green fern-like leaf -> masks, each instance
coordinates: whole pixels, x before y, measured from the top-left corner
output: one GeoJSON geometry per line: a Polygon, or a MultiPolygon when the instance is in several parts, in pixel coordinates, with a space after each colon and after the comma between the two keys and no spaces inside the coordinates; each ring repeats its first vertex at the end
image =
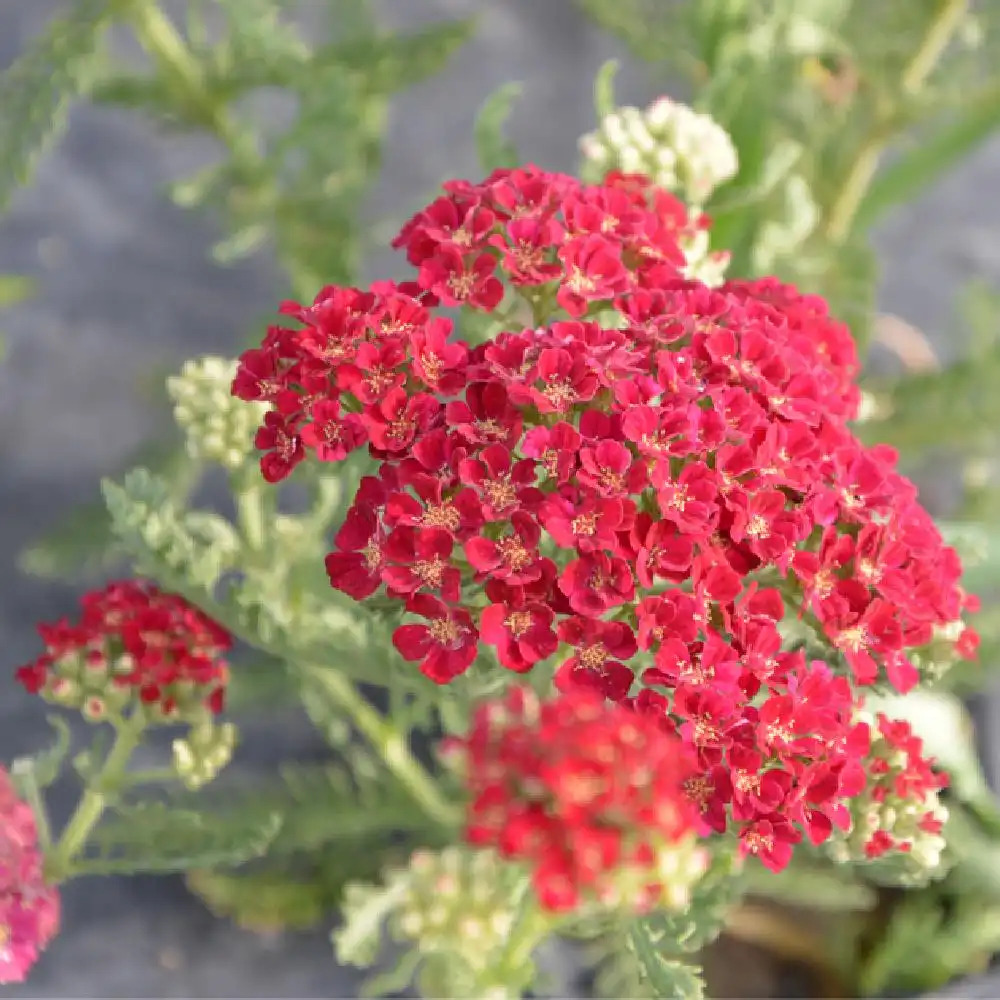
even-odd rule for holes
{"type": "Polygon", "coordinates": [[[250,930],[306,929],[318,925],[340,906],[346,885],[359,879],[378,880],[384,868],[403,863],[404,857],[397,846],[385,846],[369,837],[350,842],[339,841],[335,850],[316,851],[290,858],[281,857],[272,847],[265,859],[237,869],[222,871],[196,870],[188,873],[186,880],[189,888],[202,899],[212,912],[250,930]]]}
{"type": "Polygon", "coordinates": [[[520,159],[517,149],[504,133],[505,124],[511,113],[513,104],[522,93],[522,86],[515,82],[508,82],[496,90],[484,103],[477,114],[474,126],[474,138],[480,165],[486,174],[497,168],[511,168],[517,165],[520,159]]]}
{"type": "Polygon", "coordinates": [[[263,855],[280,831],[281,816],[273,812],[248,816],[226,817],[217,812],[176,809],[163,801],[118,807],[112,818],[101,823],[92,835],[91,850],[76,866],[81,874],[94,875],[179,872],[193,869],[238,865],[263,855]]]}
{"type": "Polygon", "coordinates": [[[26,182],[39,155],[63,126],[69,102],[85,90],[96,65],[99,42],[105,29],[129,0],[77,0],[66,13],[52,21],[0,78],[0,212],[5,208],[17,186],[26,182]]]}
{"type": "Polygon", "coordinates": [[[371,966],[377,957],[382,941],[382,928],[386,919],[407,892],[408,884],[404,878],[396,878],[382,884],[353,883],[347,887],[342,910],[342,925],[331,934],[338,962],[364,968],[371,966]]]}
{"type": "Polygon", "coordinates": [[[188,887],[199,896],[216,916],[230,919],[244,929],[262,931],[305,929],[316,925],[338,901],[327,891],[327,886],[312,875],[306,877],[266,870],[226,872],[199,870],[188,873],[186,880],[188,887]]]}
{"type": "Polygon", "coordinates": [[[1000,370],[1000,346],[979,356],[959,361],[940,372],[913,374],[890,386],[885,394],[889,411],[885,417],[859,426],[859,436],[868,441],[884,441],[912,455],[933,447],[947,445],[966,453],[989,452],[995,440],[995,428],[1000,420],[1000,397],[994,389],[1000,370]]]}
{"type": "MultiPolygon", "coordinates": [[[[19,556],[20,567],[24,572],[46,579],[77,579],[105,570],[121,554],[114,548],[115,538],[106,503],[100,500],[78,506],[51,530],[31,543],[19,556]]],[[[130,468],[140,464],[163,476],[170,485],[170,495],[176,502],[185,499],[200,478],[202,466],[172,442],[145,445],[131,456],[123,468],[130,468]]]]}
{"type": "Polygon", "coordinates": [[[453,53],[470,38],[475,28],[474,18],[434,24],[415,32],[365,36],[332,43],[317,50],[312,63],[314,69],[334,64],[339,68],[363,74],[370,90],[387,96],[440,72],[453,53]]]}
{"type": "Polygon", "coordinates": [[[595,972],[594,983],[597,994],[602,997],[701,997],[703,987],[699,970],[688,962],[688,956],[700,951],[718,936],[730,907],[744,890],[744,882],[736,873],[734,852],[726,844],[713,858],[708,870],[696,886],[689,908],[679,913],[658,911],[637,919],[608,918],[577,928],[578,933],[587,943],[586,949],[595,972]]]}
{"type": "Polygon", "coordinates": [[[672,5],[666,5],[653,0],[618,0],[614,3],[609,3],[604,0],[578,0],[579,7],[603,29],[615,35],[639,58],[651,61],[661,61],[673,49],[678,46],[676,40],[671,37],[671,28],[677,19],[673,16],[672,5]]]}
{"type": "MultiPolygon", "coordinates": [[[[268,845],[269,858],[282,858],[306,854],[332,845],[367,844],[374,853],[396,834],[417,833],[434,841],[436,833],[422,812],[414,809],[411,800],[370,751],[357,743],[348,745],[339,761],[317,764],[285,765],[275,777],[233,780],[213,786],[213,803],[209,815],[217,817],[223,827],[233,828],[265,826],[275,816],[281,823],[268,845]]],[[[201,812],[201,796],[183,793],[167,800],[180,813],[201,812]]]]}
{"type": "Polygon", "coordinates": [[[303,765],[284,768],[278,780],[263,787],[256,785],[249,791],[243,807],[262,817],[272,813],[282,816],[283,826],[274,843],[275,853],[286,853],[314,849],[337,842],[368,839],[373,845],[393,831],[427,827],[427,821],[398,786],[372,758],[355,745],[356,750],[349,764],[303,765]]]}
{"type": "Polygon", "coordinates": [[[690,906],[679,913],[657,912],[645,918],[646,925],[659,941],[668,942],[674,954],[690,954],[699,951],[714,940],[720,933],[729,910],[745,890],[744,880],[736,872],[736,855],[726,847],[718,851],[706,872],[694,887],[690,906]]]}
{"type": "Polygon", "coordinates": [[[641,919],[636,921],[627,932],[626,945],[637,963],[640,981],[649,991],[647,995],[662,1000],[697,1000],[704,996],[704,982],[699,968],[669,956],[669,941],[654,921],[641,919]]]}

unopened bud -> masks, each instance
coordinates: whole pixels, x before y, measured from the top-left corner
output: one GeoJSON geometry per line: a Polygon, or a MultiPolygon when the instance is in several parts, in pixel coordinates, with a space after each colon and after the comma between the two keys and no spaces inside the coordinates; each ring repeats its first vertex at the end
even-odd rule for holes
{"type": "Polygon", "coordinates": [[[68,677],[53,677],[42,693],[47,699],[60,706],[70,708],[77,708],[82,704],[83,695],[79,683],[68,677]]]}
{"type": "Polygon", "coordinates": [[[90,695],[84,699],[81,709],[84,718],[89,722],[94,723],[103,721],[108,715],[107,705],[104,699],[96,695],[90,695]]]}
{"type": "Polygon", "coordinates": [[[495,853],[451,845],[437,853],[421,850],[412,855],[408,869],[402,874],[409,888],[394,919],[397,936],[413,941],[422,953],[447,953],[455,955],[475,970],[486,969],[506,940],[516,917],[512,908],[516,885],[523,876],[519,870],[503,862],[495,853]]]}
{"type": "Polygon", "coordinates": [[[186,739],[176,739],[172,745],[174,771],[187,788],[195,790],[212,781],[230,761],[236,741],[236,729],[232,723],[216,725],[210,723],[193,727],[186,739]]]}
{"type": "Polygon", "coordinates": [[[633,107],[623,107],[605,117],[596,131],[582,137],[578,145],[584,158],[582,172],[587,180],[599,180],[603,174],[613,169],[646,174],[662,186],[679,194],[692,205],[703,205],[712,192],[735,175],[738,165],[736,150],[728,134],[708,116],[667,98],[661,98],[643,111],[633,107]]]}
{"type": "Polygon", "coordinates": [[[227,468],[238,468],[252,452],[254,431],[259,425],[266,407],[259,403],[243,401],[231,395],[230,386],[237,369],[237,362],[223,358],[207,356],[186,362],[179,375],[167,379],[168,392],[174,402],[174,418],[179,427],[185,432],[187,451],[196,458],[217,463],[227,468]]]}

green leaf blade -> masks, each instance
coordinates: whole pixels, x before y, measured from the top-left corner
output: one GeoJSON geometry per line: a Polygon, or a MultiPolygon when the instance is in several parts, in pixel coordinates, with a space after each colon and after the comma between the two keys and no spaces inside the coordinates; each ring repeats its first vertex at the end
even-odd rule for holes
{"type": "Polygon", "coordinates": [[[511,114],[513,104],[522,94],[522,84],[515,82],[508,82],[496,90],[484,103],[477,114],[474,125],[474,140],[481,167],[487,173],[499,168],[513,168],[521,161],[515,145],[504,135],[504,127],[511,114]]]}
{"type": "Polygon", "coordinates": [[[701,1000],[705,995],[704,991],[705,985],[699,969],[670,956],[669,942],[657,930],[654,920],[639,919],[628,929],[626,941],[640,968],[643,981],[657,1000],[701,1000]]]}
{"type": "Polygon", "coordinates": [[[893,208],[917,198],[923,191],[969,155],[1000,127],[1000,85],[994,84],[975,96],[943,126],[927,137],[919,140],[914,149],[883,169],[873,182],[859,208],[854,221],[856,230],[867,230],[893,208]]]}
{"type": "Polygon", "coordinates": [[[181,872],[193,869],[236,866],[261,856],[266,852],[281,828],[282,818],[274,813],[247,818],[238,816],[227,822],[216,813],[176,809],[163,802],[152,802],[118,808],[115,816],[99,825],[92,837],[93,850],[77,864],[77,874],[102,875],[145,873],[158,874],[181,872]]]}

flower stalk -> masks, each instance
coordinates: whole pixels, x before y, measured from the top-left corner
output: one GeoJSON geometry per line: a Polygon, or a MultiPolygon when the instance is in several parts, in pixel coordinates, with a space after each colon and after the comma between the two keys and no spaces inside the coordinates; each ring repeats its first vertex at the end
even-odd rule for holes
{"type": "Polygon", "coordinates": [[[66,881],[73,876],[74,861],[84,848],[91,833],[100,821],[107,807],[112,804],[125,783],[127,765],[132,754],[141,742],[147,722],[138,711],[129,718],[115,721],[115,738],[100,770],[89,780],[85,791],[58,840],[47,854],[45,866],[47,878],[52,882],[66,881]]]}
{"type": "Polygon", "coordinates": [[[362,696],[353,683],[336,668],[309,664],[301,670],[307,684],[313,684],[348,716],[377,752],[386,765],[430,818],[447,827],[457,826],[460,816],[458,810],[444,798],[435,780],[417,760],[410,749],[403,734],[362,696]]]}
{"type": "MultiPolygon", "coordinates": [[[[856,214],[874,177],[883,154],[894,133],[891,127],[891,114],[885,114],[878,121],[871,135],[859,151],[827,213],[826,236],[835,243],[840,245],[849,237],[856,214]]],[[[968,0],[942,0],[939,11],[932,20],[926,35],[901,76],[900,91],[906,99],[917,94],[933,71],[945,49],[956,33],[968,8],[968,0]]]]}

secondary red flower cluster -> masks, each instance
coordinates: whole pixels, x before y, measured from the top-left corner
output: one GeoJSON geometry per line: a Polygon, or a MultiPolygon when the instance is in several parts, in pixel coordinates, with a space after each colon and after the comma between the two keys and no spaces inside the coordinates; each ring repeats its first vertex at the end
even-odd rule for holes
{"type": "Polygon", "coordinates": [[[849,330],[829,316],[824,302],[769,279],[710,288],[680,278],[677,236],[687,223],[680,203],[638,178],[613,175],[596,187],[530,168],[496,172],[480,184],[450,182],[444,195],[408,223],[396,240],[417,270],[416,282],[360,290],[326,287],[311,306],[283,305],[302,328],[272,327],[261,347],[244,354],[232,389],[238,397],[272,404],[257,438],[265,477],[277,482],[308,454],[333,462],[366,445],[380,467],[363,481],[325,565],[333,586],[360,600],[383,588],[418,619],[395,630],[396,648],[439,684],[465,671],[485,643],[509,671],[524,672],[557,653],[556,684],[563,689],[587,687],[678,729],[700,764],[688,790],[716,830],[736,822],[746,848],[779,868],[804,830],[817,843],[848,820],[843,800],[861,788],[867,729],[854,725],[854,687],[885,678],[903,692],[919,679],[907,653],[959,618],[968,601],[958,582],[960,568],[886,447],[864,448],[846,425],[856,415],[858,362],[849,330]],[[788,609],[806,619],[840,665],[835,670],[784,647],[780,629],[788,609]],[[496,312],[502,332],[475,347],[457,338],[438,304],[496,312]]]}
{"type": "Polygon", "coordinates": [[[0,984],[20,983],[24,981],[28,972],[58,929],[60,914],[60,898],[57,890],[45,883],[34,815],[30,807],[18,798],[8,773],[0,767],[0,984]]]}
{"type": "Polygon", "coordinates": [[[96,719],[112,708],[120,708],[136,694],[140,703],[169,720],[188,708],[206,704],[214,713],[222,710],[229,668],[222,656],[232,643],[229,633],[180,596],[163,592],[145,581],[132,580],[113,583],[83,595],[81,620],[75,625],[64,619],[52,624],[40,624],[37,629],[45,645],[45,653],[17,671],[17,677],[31,693],[40,693],[62,704],[75,704],[96,719]]]}
{"type": "MultiPolygon", "coordinates": [[[[892,720],[880,712],[877,718],[878,733],[884,745],[879,748],[881,752],[868,763],[869,784],[867,795],[873,803],[900,806],[936,803],[936,792],[948,786],[948,775],[936,771],[924,757],[922,740],[914,734],[909,723],[901,720],[892,720]]],[[[880,857],[891,851],[909,853],[912,849],[912,840],[893,830],[881,828],[874,831],[865,846],[865,854],[871,859],[880,857]]],[[[940,809],[930,808],[917,817],[916,828],[923,833],[938,834],[942,831],[944,823],[940,809]]],[[[908,831],[911,838],[915,831],[908,831]]]]}
{"type": "MultiPolygon", "coordinates": [[[[497,848],[504,856],[530,863],[540,904],[552,911],[574,910],[586,897],[615,899],[622,894],[623,873],[642,873],[631,889],[629,903],[640,911],[654,906],[669,889],[656,869],[663,853],[694,834],[699,818],[681,783],[692,773],[693,763],[676,736],[670,735],[651,717],[639,715],[622,706],[609,707],[598,693],[582,688],[542,703],[529,688],[512,688],[504,701],[479,705],[467,736],[446,743],[446,750],[460,759],[471,794],[466,835],[470,844],[497,848]]],[[[694,879],[698,872],[676,874],[694,879]]]]}

